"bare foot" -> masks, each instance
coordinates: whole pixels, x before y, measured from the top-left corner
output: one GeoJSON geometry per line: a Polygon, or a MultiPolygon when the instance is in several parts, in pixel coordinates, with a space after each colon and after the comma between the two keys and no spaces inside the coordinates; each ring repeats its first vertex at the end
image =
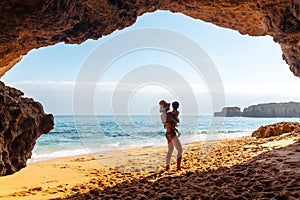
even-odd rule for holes
{"type": "Polygon", "coordinates": [[[169,165],[167,166],[166,166],[165,170],[168,171],[169,171],[170,167],[169,165]]]}

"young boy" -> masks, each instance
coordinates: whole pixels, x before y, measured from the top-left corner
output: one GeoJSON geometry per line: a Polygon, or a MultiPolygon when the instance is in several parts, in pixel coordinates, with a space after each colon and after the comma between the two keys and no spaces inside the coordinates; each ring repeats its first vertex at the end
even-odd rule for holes
{"type": "MultiPolygon", "coordinates": [[[[174,101],[172,104],[173,111],[171,113],[174,117],[176,124],[175,126],[178,126],[179,121],[180,122],[178,117],[180,112],[178,111],[179,103],[180,102],[174,101]]],[[[181,133],[179,132],[177,128],[175,128],[175,132],[177,133],[178,137],[180,137],[181,133]]]]}

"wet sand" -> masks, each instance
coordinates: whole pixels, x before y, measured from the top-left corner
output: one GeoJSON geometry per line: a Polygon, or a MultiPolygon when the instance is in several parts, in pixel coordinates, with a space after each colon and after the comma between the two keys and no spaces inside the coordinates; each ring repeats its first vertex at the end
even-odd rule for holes
{"type": "Polygon", "coordinates": [[[182,171],[176,171],[175,161],[176,150],[173,154],[173,163],[169,172],[164,172],[164,167],[166,151],[166,146],[134,149],[106,152],[102,154],[81,156],[54,160],[31,164],[16,174],[0,178],[0,199],[121,199],[254,199],[300,199],[300,134],[293,132],[274,137],[258,139],[246,137],[216,141],[198,142],[184,145],[182,171]]]}

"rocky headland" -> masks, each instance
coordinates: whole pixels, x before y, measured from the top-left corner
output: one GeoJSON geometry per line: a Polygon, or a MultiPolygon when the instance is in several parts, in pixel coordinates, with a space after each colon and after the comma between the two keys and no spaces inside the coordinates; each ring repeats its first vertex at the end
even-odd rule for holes
{"type": "Polygon", "coordinates": [[[300,117],[300,103],[298,102],[291,102],[287,103],[268,103],[249,106],[242,111],[239,107],[227,107],[223,108],[221,112],[216,112],[215,111],[214,116],[237,117],[300,117]]]}
{"type": "Polygon", "coordinates": [[[242,116],[242,113],[241,108],[240,108],[236,106],[234,107],[225,107],[221,110],[223,111],[218,112],[214,112],[214,116],[221,117],[238,117],[242,116]]]}

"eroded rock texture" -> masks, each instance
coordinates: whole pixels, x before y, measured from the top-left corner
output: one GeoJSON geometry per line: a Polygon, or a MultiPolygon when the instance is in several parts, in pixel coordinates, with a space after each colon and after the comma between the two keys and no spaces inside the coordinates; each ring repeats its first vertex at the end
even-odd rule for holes
{"type": "Polygon", "coordinates": [[[283,57],[289,65],[291,70],[295,75],[300,77],[300,0],[216,0],[212,1],[204,0],[149,0],[145,1],[135,0],[78,0],[74,1],[64,0],[7,0],[0,3],[0,77],[15,64],[31,49],[54,44],[59,42],[72,43],[81,43],[90,38],[95,39],[108,34],[117,29],[121,29],[134,23],[137,17],[146,12],[151,12],[159,9],[183,13],[194,18],[213,23],[220,26],[237,30],[243,34],[248,34],[252,36],[260,36],[269,35],[273,36],[275,42],[280,43],[283,53],[283,57]]]}
{"type": "Polygon", "coordinates": [[[300,123],[296,122],[281,122],[279,123],[272,124],[270,125],[262,126],[258,129],[252,133],[252,136],[258,138],[265,138],[273,136],[278,136],[284,133],[288,133],[293,132],[293,134],[299,134],[300,132],[300,123]]]}
{"type": "Polygon", "coordinates": [[[44,113],[42,105],[32,99],[22,97],[23,93],[16,89],[6,86],[0,81],[0,153],[0,176],[12,174],[18,171],[26,166],[26,161],[31,157],[31,153],[38,137],[42,134],[48,133],[54,127],[54,120],[52,115],[44,113]]]}

